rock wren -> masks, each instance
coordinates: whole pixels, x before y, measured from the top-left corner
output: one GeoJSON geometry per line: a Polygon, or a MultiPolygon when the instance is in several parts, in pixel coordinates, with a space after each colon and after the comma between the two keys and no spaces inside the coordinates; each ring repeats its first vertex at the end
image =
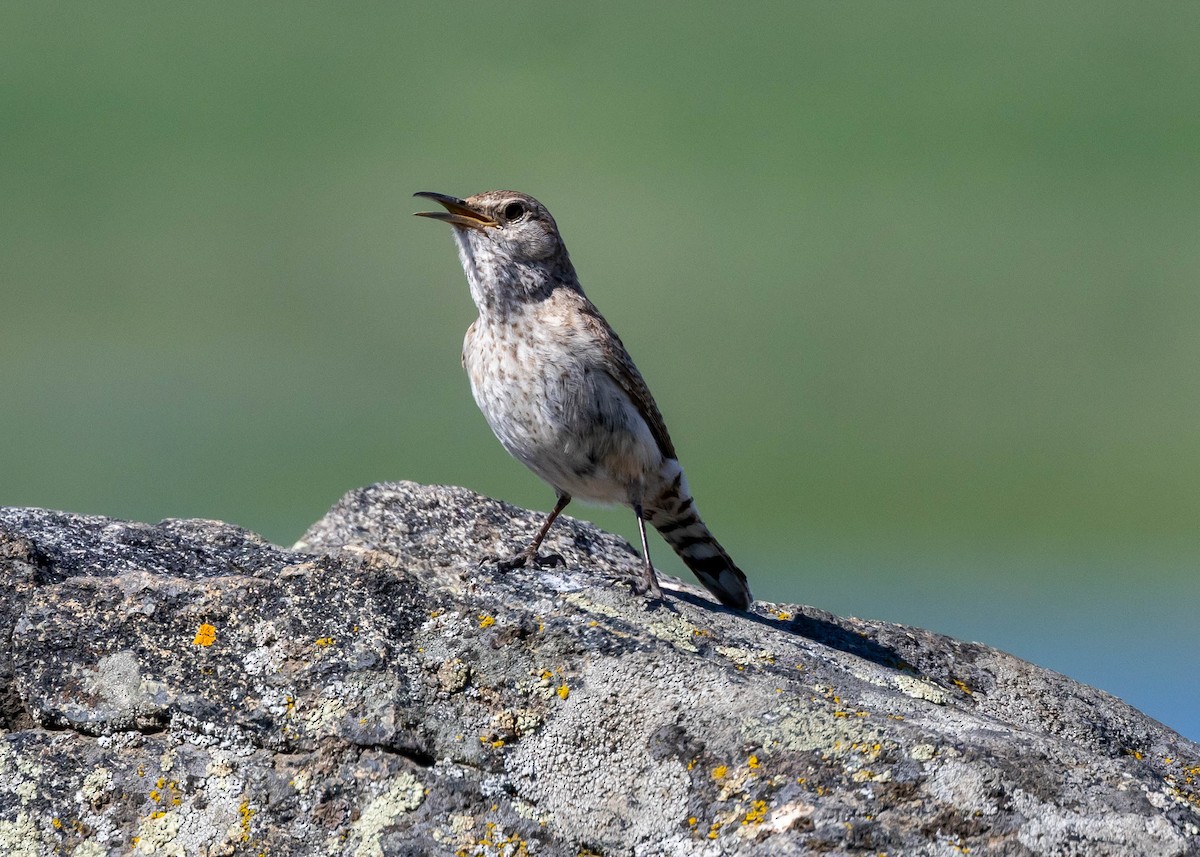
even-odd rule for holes
{"type": "Polygon", "coordinates": [[[584,294],[553,217],[537,199],[512,191],[490,191],[465,199],[429,192],[414,194],[435,200],[446,210],[418,214],[450,224],[479,317],[466,332],[462,360],[477,404],[503,447],[555,490],[558,502],[530,544],[522,552],[499,563],[504,569],[561,562],[561,557],[539,557],[538,549],[553,522],[573,497],[601,503],[628,505],[636,514],[641,540],[644,578],[636,591],[662,598],[648,551],[645,522],[650,522],[701,581],[724,605],[746,611],[753,600],[745,577],[700,519],[666,426],[646,384],[615,332],[584,294]]]}

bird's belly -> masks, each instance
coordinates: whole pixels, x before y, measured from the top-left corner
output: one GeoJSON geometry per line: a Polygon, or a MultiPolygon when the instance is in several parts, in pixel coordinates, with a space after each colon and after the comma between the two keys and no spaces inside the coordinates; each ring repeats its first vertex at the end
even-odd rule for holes
{"type": "Polygon", "coordinates": [[[474,397],[492,430],[506,450],[558,491],[592,502],[627,504],[641,495],[647,474],[657,472],[662,458],[648,427],[621,389],[606,373],[591,370],[567,349],[547,352],[536,340],[510,348],[507,343],[491,346],[469,341],[464,355],[474,397]]]}

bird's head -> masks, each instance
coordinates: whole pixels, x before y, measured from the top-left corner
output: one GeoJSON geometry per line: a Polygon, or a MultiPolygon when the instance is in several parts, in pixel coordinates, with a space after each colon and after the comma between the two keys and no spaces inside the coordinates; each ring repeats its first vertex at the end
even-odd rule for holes
{"type": "Polygon", "coordinates": [[[501,190],[481,193],[464,199],[433,192],[419,192],[413,195],[436,200],[446,211],[417,212],[422,216],[452,225],[463,267],[470,284],[473,298],[481,311],[506,303],[543,297],[559,285],[578,287],[568,255],[553,218],[545,206],[532,197],[518,192],[501,190]]]}

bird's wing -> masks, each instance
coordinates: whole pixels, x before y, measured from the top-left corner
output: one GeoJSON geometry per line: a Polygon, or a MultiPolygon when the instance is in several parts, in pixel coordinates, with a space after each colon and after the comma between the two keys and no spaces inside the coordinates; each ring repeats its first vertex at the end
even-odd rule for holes
{"type": "Polygon", "coordinates": [[[674,459],[677,455],[662,416],[646,383],[630,357],[619,337],[591,302],[579,294],[581,312],[585,325],[601,349],[604,370],[613,378],[627,395],[646,423],[664,457],[674,459]]]}
{"type": "Polygon", "coordinates": [[[467,367],[467,351],[470,346],[471,341],[475,334],[478,324],[478,319],[475,319],[469,326],[465,335],[463,349],[461,355],[461,364],[465,370],[467,367]]]}

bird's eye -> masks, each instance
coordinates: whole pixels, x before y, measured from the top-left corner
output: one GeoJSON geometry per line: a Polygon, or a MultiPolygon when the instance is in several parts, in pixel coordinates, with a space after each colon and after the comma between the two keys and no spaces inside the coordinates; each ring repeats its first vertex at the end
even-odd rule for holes
{"type": "Polygon", "coordinates": [[[524,216],[527,212],[526,208],[522,202],[514,201],[507,204],[503,210],[503,215],[506,221],[514,221],[519,219],[524,216]]]}

